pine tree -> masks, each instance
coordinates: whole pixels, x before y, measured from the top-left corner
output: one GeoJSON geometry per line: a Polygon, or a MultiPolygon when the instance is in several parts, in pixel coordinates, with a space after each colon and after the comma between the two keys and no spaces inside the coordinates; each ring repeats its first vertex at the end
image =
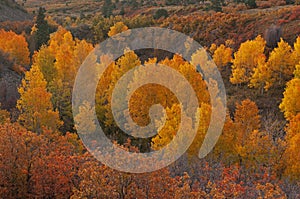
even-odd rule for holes
{"type": "Polygon", "coordinates": [[[112,10],[113,12],[113,4],[111,0],[105,0],[104,3],[103,7],[102,8],[102,12],[103,16],[107,18],[111,16],[112,14],[113,16],[112,10]]]}
{"type": "Polygon", "coordinates": [[[257,7],[256,0],[245,0],[245,5],[249,7],[250,8],[256,8],[257,7]]]}
{"type": "Polygon", "coordinates": [[[38,13],[36,21],[36,27],[37,29],[35,39],[36,37],[36,49],[39,49],[42,45],[47,44],[50,38],[50,28],[48,23],[45,19],[45,12],[46,12],[45,8],[40,7],[38,13]]]}

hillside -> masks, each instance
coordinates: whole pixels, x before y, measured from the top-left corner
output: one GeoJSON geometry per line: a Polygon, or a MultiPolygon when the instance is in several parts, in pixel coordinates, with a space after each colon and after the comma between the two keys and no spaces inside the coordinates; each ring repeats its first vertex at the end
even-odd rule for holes
{"type": "Polygon", "coordinates": [[[200,198],[269,198],[300,199],[300,9],[299,0],[87,0],[0,0],[0,199],[27,198],[145,198],[149,199],[200,198]],[[194,43],[193,39],[206,49],[209,57],[194,43]],[[160,27],[162,31],[151,30],[147,27],[160,27]],[[182,33],[190,37],[183,37],[175,31],[182,33]],[[124,32],[125,37],[117,34],[124,32]]]}
{"type": "MultiPolygon", "coordinates": [[[[27,0],[24,6],[26,8],[29,13],[33,13],[37,11],[39,7],[43,7],[47,10],[47,14],[51,16],[59,17],[72,16],[72,17],[79,16],[82,12],[86,15],[97,13],[97,12],[101,12],[101,10],[103,3],[101,2],[97,2],[93,0],[81,1],[72,0],[68,1],[60,0],[56,0],[52,1],[48,0],[43,1],[33,0],[27,0]]],[[[17,0],[18,4],[24,2],[21,0],[17,0]]]]}
{"type": "Polygon", "coordinates": [[[7,21],[21,21],[28,20],[32,18],[23,7],[18,4],[13,0],[1,0],[0,3],[0,22],[7,21]]]}

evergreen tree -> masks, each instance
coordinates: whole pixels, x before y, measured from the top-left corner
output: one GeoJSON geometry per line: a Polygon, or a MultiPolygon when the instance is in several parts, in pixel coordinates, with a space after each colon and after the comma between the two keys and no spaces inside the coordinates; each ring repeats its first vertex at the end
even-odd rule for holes
{"type": "Polygon", "coordinates": [[[257,6],[256,1],[254,0],[245,0],[245,5],[249,7],[250,8],[256,8],[257,6]]]}
{"type": "Polygon", "coordinates": [[[104,4],[102,8],[102,13],[104,17],[109,17],[114,14],[112,12],[114,7],[114,6],[111,0],[105,0],[104,4]]]}
{"type": "Polygon", "coordinates": [[[37,31],[35,36],[36,42],[36,49],[39,49],[42,45],[47,44],[50,38],[50,27],[48,23],[45,19],[45,12],[46,12],[45,8],[40,7],[39,10],[36,21],[36,25],[37,31]]]}
{"type": "Polygon", "coordinates": [[[224,4],[224,0],[211,0],[211,4],[210,9],[211,9],[217,12],[222,12],[222,7],[224,4]]]}

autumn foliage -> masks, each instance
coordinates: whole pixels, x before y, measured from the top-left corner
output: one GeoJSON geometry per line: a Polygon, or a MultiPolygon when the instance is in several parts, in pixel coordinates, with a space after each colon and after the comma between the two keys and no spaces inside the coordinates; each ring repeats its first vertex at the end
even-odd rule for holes
{"type": "Polygon", "coordinates": [[[1,50],[10,54],[10,58],[15,60],[16,63],[20,65],[26,66],[29,65],[30,62],[28,45],[26,41],[24,36],[20,35],[18,35],[15,33],[11,31],[7,32],[2,29],[1,31],[0,29],[0,48],[1,50]]]}
{"type": "MultiPolygon", "coordinates": [[[[122,56],[110,64],[100,79],[96,90],[95,107],[97,117],[108,138],[121,149],[134,153],[142,153],[158,151],[168,145],[177,134],[181,122],[182,104],[171,90],[157,84],[147,84],[137,89],[132,95],[128,105],[131,118],[137,125],[146,126],[151,122],[149,110],[154,104],[160,104],[165,110],[165,123],[152,137],[143,139],[129,136],[118,127],[111,109],[113,90],[122,76],[132,69],[141,65],[160,64],[168,66],[183,76],[192,87],[199,102],[195,116],[200,120],[195,138],[185,154],[174,163],[158,171],[141,174],[132,174],[116,171],[96,160],[87,150],[76,133],[76,129],[87,134],[96,130],[92,104],[84,101],[75,116],[79,123],[73,124],[72,103],[72,91],[75,78],[80,67],[93,48],[91,43],[76,38],[65,28],[59,27],[56,33],[51,34],[49,42],[34,53],[31,61],[27,43],[24,36],[0,30],[0,50],[7,53],[7,57],[19,66],[29,66],[31,62],[30,70],[24,72],[21,83],[18,87],[19,97],[14,111],[0,110],[0,198],[166,198],[175,199],[191,198],[298,198],[300,188],[300,99],[300,36],[295,40],[293,47],[282,38],[277,45],[266,54],[266,41],[259,35],[255,35],[254,39],[241,42],[242,38],[234,35],[233,40],[212,43],[210,49],[213,61],[209,60],[204,71],[214,73],[211,66],[215,62],[229,87],[229,102],[235,105],[228,108],[222,134],[212,152],[202,159],[198,159],[198,153],[210,124],[212,108],[227,105],[211,100],[211,95],[218,98],[220,85],[210,79],[209,83],[193,64],[195,60],[203,55],[204,51],[198,51],[192,55],[191,63],[187,61],[178,54],[173,54],[162,58],[154,56],[161,51],[155,49],[151,54],[152,58],[146,59],[143,56],[146,51],[134,51],[127,49],[122,56]],[[279,93],[281,102],[272,105],[281,121],[265,117],[264,104],[259,99],[273,97],[274,93],[279,93]],[[253,92],[257,95],[233,95],[233,91],[253,92]],[[213,85],[213,92],[208,93],[207,84],[213,85]],[[278,123],[283,124],[279,130],[275,127],[278,123]]],[[[208,16],[199,16],[190,23],[190,17],[178,18],[174,16],[167,19],[162,26],[166,26],[175,21],[174,29],[187,31],[198,26],[206,26],[195,22],[216,19],[208,16]],[[184,27],[179,26],[184,23],[184,27]]],[[[106,28],[110,37],[127,30],[128,26],[119,21],[106,28]]],[[[214,17],[233,23],[238,20],[236,14],[229,15],[214,12],[214,17]]],[[[133,79],[125,88],[129,89],[135,87],[135,81],[141,79],[143,74],[133,75],[133,79]]],[[[185,91],[183,85],[179,82],[174,82],[177,90],[185,91]]],[[[185,132],[183,139],[187,139],[190,132],[185,132]]],[[[216,20],[216,26],[221,27],[222,22],[216,20]]],[[[195,37],[201,37],[203,33],[198,32],[195,37]]],[[[161,124],[163,120],[155,120],[156,124],[161,124]]],[[[100,61],[105,61],[108,57],[103,56],[100,61]]],[[[117,95],[119,100],[125,97],[117,95]]],[[[131,124],[126,121],[127,127],[131,124]]]]}

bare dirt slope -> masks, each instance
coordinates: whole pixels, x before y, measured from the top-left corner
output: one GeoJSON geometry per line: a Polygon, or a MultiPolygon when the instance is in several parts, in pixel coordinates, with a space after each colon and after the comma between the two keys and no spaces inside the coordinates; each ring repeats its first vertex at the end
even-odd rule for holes
{"type": "Polygon", "coordinates": [[[13,0],[1,0],[0,3],[0,22],[7,21],[23,21],[28,20],[32,18],[25,10],[13,0]]]}

